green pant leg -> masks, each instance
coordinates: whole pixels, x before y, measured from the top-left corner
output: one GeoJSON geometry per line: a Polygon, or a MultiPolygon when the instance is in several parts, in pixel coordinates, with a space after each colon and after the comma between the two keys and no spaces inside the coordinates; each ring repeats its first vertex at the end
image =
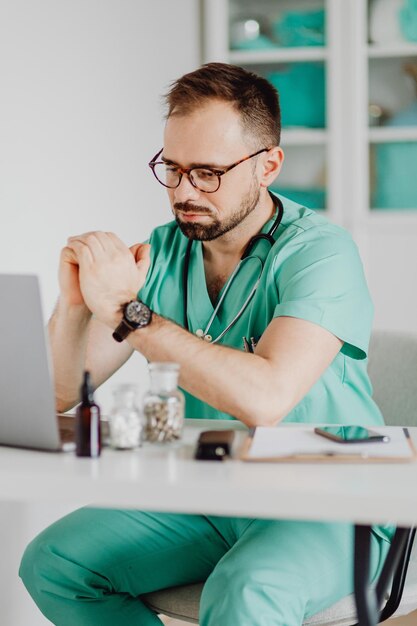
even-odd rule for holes
{"type": "Polygon", "coordinates": [[[229,546],[207,519],[202,516],[149,513],[126,510],[83,508],[64,517],[38,535],[25,550],[19,574],[39,608],[52,623],[61,626],[106,626],[123,625],[160,626],[162,621],[137,596],[146,592],[175,585],[205,580],[229,546]]]}
{"type": "MultiPolygon", "coordinates": [[[[353,592],[353,550],[354,534],[352,525],[339,523],[321,523],[290,521],[253,520],[243,531],[234,545],[218,563],[205,584],[200,607],[200,626],[229,626],[234,623],[243,626],[301,626],[304,620],[353,592]]],[[[379,573],[390,544],[372,534],[372,580],[379,573]]],[[[221,530],[226,520],[211,518],[213,523],[217,524],[221,530]]]]}

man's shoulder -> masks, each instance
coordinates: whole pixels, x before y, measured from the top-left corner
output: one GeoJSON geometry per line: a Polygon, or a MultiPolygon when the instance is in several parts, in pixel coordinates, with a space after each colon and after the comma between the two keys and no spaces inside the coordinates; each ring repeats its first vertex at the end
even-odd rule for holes
{"type": "Polygon", "coordinates": [[[153,248],[166,248],[171,249],[173,246],[178,247],[186,246],[187,239],[181,232],[176,222],[174,220],[157,227],[152,231],[149,241],[153,248]]]}
{"type": "Polygon", "coordinates": [[[329,221],[322,211],[316,211],[295,202],[283,196],[279,196],[283,203],[284,211],[281,227],[282,242],[302,238],[305,242],[321,239],[331,239],[353,243],[350,233],[344,228],[329,221]]]}
{"type": "Polygon", "coordinates": [[[331,222],[324,216],[312,210],[281,197],[284,207],[283,219],[272,249],[271,261],[277,271],[281,272],[289,268],[298,268],[302,265],[309,265],[330,260],[340,260],[343,264],[358,269],[361,263],[358,247],[351,235],[346,229],[331,222]]]}

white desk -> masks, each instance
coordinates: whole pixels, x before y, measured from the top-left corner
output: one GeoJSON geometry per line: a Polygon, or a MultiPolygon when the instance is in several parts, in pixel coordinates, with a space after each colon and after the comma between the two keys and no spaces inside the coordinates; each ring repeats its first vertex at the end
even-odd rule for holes
{"type": "MultiPolygon", "coordinates": [[[[196,461],[192,458],[199,431],[203,429],[239,428],[237,444],[244,436],[243,426],[237,422],[215,423],[203,420],[187,420],[183,443],[176,448],[167,449],[161,446],[147,444],[134,451],[118,451],[104,449],[99,459],[79,459],[72,453],[48,453],[0,447],[0,500],[27,502],[69,502],[164,511],[314,520],[347,521],[362,524],[392,523],[409,526],[417,523],[417,463],[395,464],[331,464],[261,463],[196,461]]],[[[409,431],[417,444],[417,427],[409,431]]]]}
{"type": "MultiPolygon", "coordinates": [[[[199,432],[205,429],[237,428],[236,448],[243,440],[246,429],[238,422],[216,422],[204,420],[187,420],[183,441],[174,448],[148,444],[135,451],[116,451],[105,448],[100,459],[79,459],[72,453],[49,453],[0,447],[0,500],[20,502],[72,503],[77,506],[84,504],[176,512],[313,520],[344,521],[362,525],[392,523],[407,527],[417,524],[417,463],[391,464],[262,463],[195,461],[193,455],[199,432]]],[[[366,571],[361,554],[368,549],[366,531],[358,540],[355,555],[357,572],[366,571]]],[[[367,578],[362,575],[362,579],[355,587],[358,601],[368,606],[367,578]]],[[[362,623],[372,625],[377,623],[377,611],[373,611],[362,623]]],[[[417,445],[417,427],[409,431],[417,445]]],[[[392,549],[394,555],[400,552],[392,549]]]]}

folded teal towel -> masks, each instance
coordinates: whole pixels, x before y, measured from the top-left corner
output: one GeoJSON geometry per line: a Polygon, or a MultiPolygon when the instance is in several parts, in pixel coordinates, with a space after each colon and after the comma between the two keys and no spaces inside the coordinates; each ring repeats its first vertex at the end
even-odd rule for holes
{"type": "Polygon", "coordinates": [[[276,49],[277,45],[270,39],[266,35],[260,34],[259,36],[253,39],[250,39],[233,44],[232,47],[233,49],[248,50],[271,49],[272,48],[276,49]]]}
{"type": "MultiPolygon", "coordinates": [[[[417,141],[411,142],[390,142],[375,145],[374,149],[375,159],[375,189],[372,199],[372,206],[382,209],[417,209],[417,182],[416,175],[417,153],[417,141]]],[[[413,102],[410,106],[394,115],[386,125],[391,127],[408,126],[417,126],[417,102],[413,102]]]]}
{"type": "Polygon", "coordinates": [[[279,45],[287,47],[300,46],[321,46],[325,45],[325,11],[321,9],[314,11],[288,11],[283,13],[280,19],[273,24],[273,33],[279,45]]]}
{"type": "Polygon", "coordinates": [[[392,142],[375,146],[376,187],[372,200],[372,206],[379,209],[417,209],[417,183],[416,174],[417,152],[417,142],[392,142]]]}
{"type": "Polygon", "coordinates": [[[311,63],[294,63],[283,66],[281,71],[275,71],[268,74],[267,78],[279,92],[282,116],[282,127],[303,126],[317,128],[324,128],[326,123],[325,116],[325,69],[323,63],[309,62],[311,63]]]}
{"type": "Polygon", "coordinates": [[[312,209],[324,209],[326,205],[326,190],[321,188],[302,189],[300,188],[282,187],[278,185],[271,188],[271,191],[284,196],[303,206],[312,209]]]}

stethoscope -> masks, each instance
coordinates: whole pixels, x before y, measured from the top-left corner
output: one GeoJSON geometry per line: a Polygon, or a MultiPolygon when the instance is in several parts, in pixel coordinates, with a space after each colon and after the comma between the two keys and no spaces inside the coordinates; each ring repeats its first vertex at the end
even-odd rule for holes
{"type": "MultiPolygon", "coordinates": [[[[196,332],[197,336],[211,343],[216,343],[221,339],[243,314],[256,291],[262,275],[264,263],[259,259],[261,263],[261,271],[259,276],[243,304],[235,316],[222,332],[214,339],[209,333],[212,324],[232,283],[242,264],[249,256],[258,241],[265,240],[269,243],[271,248],[275,243],[274,235],[282,220],[284,208],[280,199],[268,190],[278,214],[273,224],[267,233],[260,233],[251,238],[244,250],[240,260],[224,286],[223,292],[204,330],[199,328],[196,332]]],[[[189,331],[188,318],[188,279],[189,269],[193,240],[189,239],[184,259],[183,274],[183,291],[184,313],[184,328],[189,331]]]]}

